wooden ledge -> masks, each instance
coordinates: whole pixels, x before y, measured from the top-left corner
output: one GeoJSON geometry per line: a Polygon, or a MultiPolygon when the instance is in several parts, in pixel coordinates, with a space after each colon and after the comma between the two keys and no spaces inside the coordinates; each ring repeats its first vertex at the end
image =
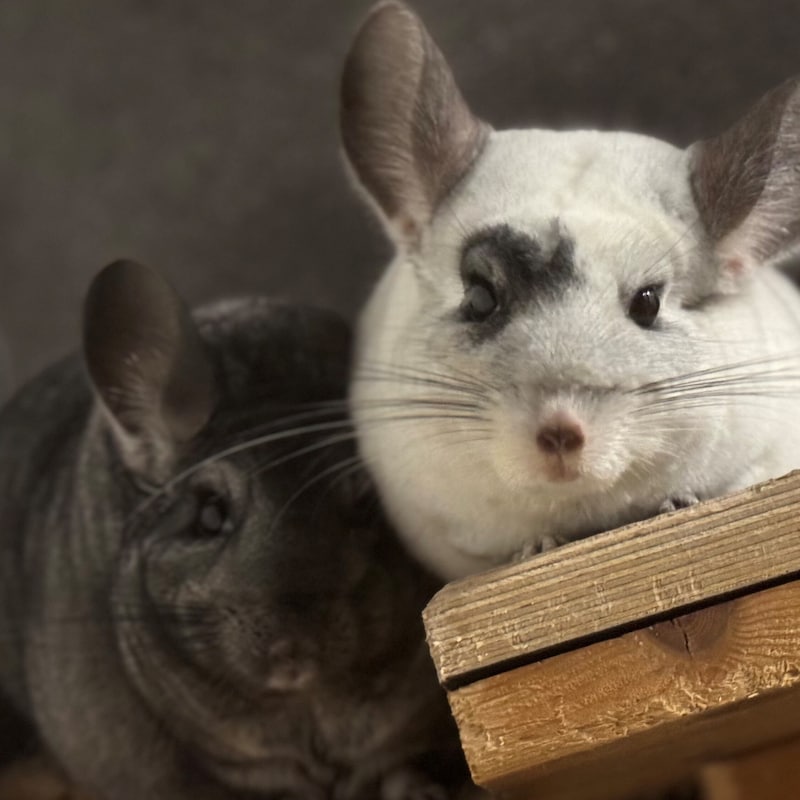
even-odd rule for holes
{"type": "Polygon", "coordinates": [[[702,776],[707,765],[728,761],[728,769],[705,770],[708,800],[791,800],[800,796],[796,767],[771,778],[776,789],[767,793],[758,788],[758,777],[730,760],[800,735],[800,581],[795,581],[569,652],[496,675],[448,693],[474,780],[504,800],[619,800],[702,776]]]}
{"type": "Polygon", "coordinates": [[[424,613],[429,645],[442,684],[452,690],[471,682],[706,605],[787,581],[800,574],[800,471],[731,495],[575,542],[531,559],[449,584],[435,596],[424,613]]]}

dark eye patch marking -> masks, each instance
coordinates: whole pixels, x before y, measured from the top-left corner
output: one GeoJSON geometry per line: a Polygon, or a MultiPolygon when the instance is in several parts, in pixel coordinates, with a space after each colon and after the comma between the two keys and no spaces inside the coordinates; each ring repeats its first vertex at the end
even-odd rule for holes
{"type": "MultiPolygon", "coordinates": [[[[464,244],[461,257],[461,275],[466,294],[475,283],[492,287],[497,301],[497,308],[489,317],[473,325],[473,336],[479,340],[488,338],[502,329],[516,310],[527,306],[533,301],[555,299],[562,295],[566,288],[578,280],[574,259],[574,244],[570,238],[562,235],[555,250],[549,253],[543,252],[541,245],[533,238],[504,224],[481,230],[470,237],[464,244]]],[[[462,307],[461,320],[470,321],[470,314],[464,314],[462,307]]]]}

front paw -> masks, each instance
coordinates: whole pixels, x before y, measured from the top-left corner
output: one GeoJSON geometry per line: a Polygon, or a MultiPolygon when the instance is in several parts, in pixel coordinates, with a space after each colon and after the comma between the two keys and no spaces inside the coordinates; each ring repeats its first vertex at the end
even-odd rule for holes
{"type": "Polygon", "coordinates": [[[692,492],[691,491],[681,492],[664,500],[659,507],[659,514],[667,513],[694,505],[700,502],[700,498],[692,492]]]}
{"type": "Polygon", "coordinates": [[[547,535],[525,545],[513,554],[510,560],[513,563],[521,562],[533,556],[553,550],[567,543],[567,539],[555,536],[547,535]]]}
{"type": "Polygon", "coordinates": [[[432,782],[421,773],[409,769],[394,772],[383,779],[381,787],[380,800],[448,800],[448,793],[438,784],[432,782]]]}

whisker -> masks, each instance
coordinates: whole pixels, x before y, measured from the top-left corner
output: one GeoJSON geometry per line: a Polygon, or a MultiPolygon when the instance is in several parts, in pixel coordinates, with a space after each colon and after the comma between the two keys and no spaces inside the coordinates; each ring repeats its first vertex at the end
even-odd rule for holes
{"type": "Polygon", "coordinates": [[[700,369],[650,382],[631,390],[631,394],[641,394],[686,386],[701,378],[712,378],[716,375],[720,378],[733,375],[734,377],[737,370],[747,371],[739,377],[751,381],[760,376],[776,377],[779,373],[774,370],[754,373],[752,368],[770,366],[779,367],[785,363],[787,369],[792,363],[796,365],[800,359],[800,351],[796,352],[784,353],[776,356],[758,357],[700,369]]]}
{"type": "Polygon", "coordinates": [[[488,392],[493,391],[493,387],[471,379],[433,373],[423,370],[386,365],[362,365],[352,378],[355,382],[383,380],[422,385],[435,386],[444,390],[481,397],[485,397],[488,392]]]}
{"type": "Polygon", "coordinates": [[[301,485],[288,499],[274,517],[272,521],[272,530],[277,527],[285,514],[294,502],[312,487],[329,476],[343,469],[355,464],[362,465],[361,458],[357,455],[342,460],[328,467],[301,485]]]}

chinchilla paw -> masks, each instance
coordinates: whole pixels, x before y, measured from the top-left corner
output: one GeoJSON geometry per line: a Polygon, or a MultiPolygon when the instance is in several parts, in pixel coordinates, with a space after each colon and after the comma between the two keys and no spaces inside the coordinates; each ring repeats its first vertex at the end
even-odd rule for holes
{"type": "Polygon", "coordinates": [[[664,500],[659,507],[659,514],[666,513],[691,506],[700,502],[700,498],[692,492],[688,491],[679,493],[664,500]]]}
{"type": "Polygon", "coordinates": [[[514,553],[510,560],[513,563],[521,562],[535,555],[553,550],[565,544],[567,540],[556,536],[548,535],[528,543],[514,553]]]}
{"type": "Polygon", "coordinates": [[[440,785],[433,783],[423,775],[413,770],[400,770],[386,777],[382,782],[380,800],[448,800],[448,794],[440,785]]]}

